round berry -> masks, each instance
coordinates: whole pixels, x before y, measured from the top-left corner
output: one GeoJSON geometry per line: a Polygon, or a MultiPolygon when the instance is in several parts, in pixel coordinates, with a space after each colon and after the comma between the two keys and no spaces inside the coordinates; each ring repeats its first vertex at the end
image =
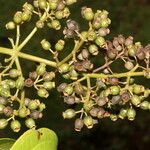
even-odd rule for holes
{"type": "Polygon", "coordinates": [[[49,94],[48,92],[45,88],[41,88],[39,89],[38,89],[37,93],[39,97],[46,98],[50,95],[49,94]]]}
{"type": "Polygon", "coordinates": [[[93,123],[93,118],[90,116],[85,116],[83,120],[84,123],[88,129],[89,129],[93,128],[94,122],[93,123]]]}
{"type": "Polygon", "coordinates": [[[141,100],[139,96],[135,95],[134,94],[131,98],[131,103],[136,106],[138,106],[140,104],[141,100]]]}
{"type": "Polygon", "coordinates": [[[0,129],[4,129],[8,124],[8,121],[5,119],[0,119],[0,129]]]}
{"type": "Polygon", "coordinates": [[[82,129],[84,124],[82,119],[78,118],[75,120],[74,127],[75,125],[75,130],[77,131],[81,131],[81,129],[82,129]]]}
{"type": "Polygon", "coordinates": [[[134,120],[136,115],[136,111],[132,108],[129,108],[127,111],[127,116],[130,121],[133,121],[134,120]]]}
{"type": "Polygon", "coordinates": [[[62,64],[59,68],[59,72],[61,73],[65,73],[69,71],[70,65],[66,63],[62,64]]]}
{"type": "Polygon", "coordinates": [[[17,120],[13,120],[10,125],[11,129],[15,132],[19,132],[21,127],[21,123],[17,120]]]}
{"type": "Polygon", "coordinates": [[[29,115],[30,112],[29,109],[25,108],[20,108],[18,111],[18,115],[20,118],[24,118],[29,115]]]}
{"type": "Polygon", "coordinates": [[[25,125],[29,128],[31,129],[32,128],[36,126],[35,123],[34,119],[30,118],[29,118],[25,120],[25,125]]]}
{"type": "Polygon", "coordinates": [[[47,41],[45,40],[47,39],[43,39],[41,42],[42,48],[45,50],[49,50],[51,48],[51,44],[47,41]]]}
{"type": "Polygon", "coordinates": [[[75,110],[71,109],[67,109],[64,113],[63,111],[63,115],[62,113],[64,119],[71,119],[72,118],[76,115],[75,110]]]}
{"type": "Polygon", "coordinates": [[[11,21],[6,24],[6,28],[7,30],[11,30],[15,29],[15,23],[12,21],[11,21]]]}

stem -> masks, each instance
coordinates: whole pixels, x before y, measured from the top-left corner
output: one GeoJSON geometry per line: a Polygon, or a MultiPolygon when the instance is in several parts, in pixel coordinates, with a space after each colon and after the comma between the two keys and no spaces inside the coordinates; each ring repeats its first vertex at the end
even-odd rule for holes
{"type": "Polygon", "coordinates": [[[37,31],[37,27],[34,27],[34,28],[31,32],[22,43],[18,46],[17,51],[20,51],[27,43],[37,31]]]}
{"type": "Polygon", "coordinates": [[[59,66],[68,61],[79,49],[83,44],[84,43],[84,39],[83,41],[82,38],[80,42],[76,42],[75,45],[75,46],[71,53],[61,61],[58,65],[59,66]]]}
{"type": "Polygon", "coordinates": [[[88,89],[87,90],[87,95],[86,100],[88,103],[90,96],[91,90],[91,86],[90,79],[91,78],[87,77],[87,85],[88,89]]]}
{"type": "Polygon", "coordinates": [[[115,77],[120,78],[125,77],[138,76],[144,76],[144,72],[142,71],[140,72],[133,72],[119,73],[115,74],[115,73],[112,75],[106,75],[101,73],[99,74],[94,73],[90,74],[86,74],[85,76],[92,78],[104,78],[105,79],[109,77],[115,77]]]}
{"type": "Polygon", "coordinates": [[[20,38],[20,25],[17,25],[17,29],[16,38],[16,42],[15,46],[18,47],[20,38]]]}
{"type": "MultiPolygon", "coordinates": [[[[18,57],[25,59],[30,60],[35,62],[44,63],[49,66],[56,68],[56,66],[57,66],[55,62],[47,60],[48,59],[45,59],[35,56],[29,54],[21,53],[23,52],[18,52],[17,56],[18,54],[18,57]]],[[[10,55],[14,55],[14,51],[12,51],[12,49],[1,47],[0,48],[0,53],[10,55]]]]}

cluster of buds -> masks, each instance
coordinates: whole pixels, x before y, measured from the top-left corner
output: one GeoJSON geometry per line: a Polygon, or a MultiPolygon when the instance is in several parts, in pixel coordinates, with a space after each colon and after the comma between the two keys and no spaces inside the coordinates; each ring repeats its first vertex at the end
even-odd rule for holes
{"type": "Polygon", "coordinates": [[[20,101],[17,97],[16,99],[0,97],[0,113],[2,116],[2,118],[0,120],[0,129],[4,129],[5,128],[10,124],[11,129],[15,132],[19,132],[22,126],[20,120],[22,118],[26,119],[24,120],[26,127],[31,128],[36,127],[35,119],[43,118],[41,117],[43,116],[42,112],[45,108],[45,104],[40,102],[39,99],[36,99],[32,100],[28,98],[24,98],[23,102],[23,107],[19,107],[17,110],[17,108],[21,100],[20,101]]]}

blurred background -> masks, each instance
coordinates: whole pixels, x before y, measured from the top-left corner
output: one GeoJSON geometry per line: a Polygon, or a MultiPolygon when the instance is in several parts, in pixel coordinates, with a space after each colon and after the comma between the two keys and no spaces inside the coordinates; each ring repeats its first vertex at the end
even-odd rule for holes
{"type": "MultiPolygon", "coordinates": [[[[44,117],[38,121],[38,127],[47,127],[55,131],[59,138],[59,143],[58,150],[121,150],[148,150],[150,146],[150,111],[137,111],[137,116],[135,121],[131,122],[124,120],[120,120],[116,122],[113,122],[107,119],[100,120],[100,123],[90,130],[84,129],[80,134],[74,131],[74,120],[63,120],[62,115],[62,111],[69,107],[63,103],[62,98],[55,91],[51,91],[50,96],[45,102],[47,106],[47,109],[44,113],[44,117]]],[[[126,36],[132,35],[135,39],[135,41],[140,41],[144,44],[150,43],[150,0],[78,0],[79,2],[71,7],[71,18],[77,21],[80,25],[83,30],[87,22],[82,19],[80,13],[80,7],[85,6],[92,7],[94,10],[99,9],[105,9],[110,12],[110,17],[112,21],[110,28],[111,32],[109,36],[106,37],[111,40],[113,36],[117,36],[119,34],[123,34],[126,36]]],[[[24,0],[0,0],[0,46],[5,46],[9,47],[10,45],[6,37],[14,37],[14,33],[5,30],[5,24],[12,18],[14,13],[18,10],[20,10],[22,5],[27,1],[24,0]]],[[[61,31],[57,32],[53,31],[48,32],[46,27],[46,29],[39,31],[26,47],[25,49],[27,53],[31,53],[37,55],[43,53],[43,57],[49,57],[43,52],[41,52],[41,48],[39,43],[44,37],[53,43],[62,37],[61,31]]],[[[22,133],[26,129],[24,129],[19,133],[14,133],[8,129],[4,131],[0,131],[0,137],[5,137],[18,138],[22,133]]],[[[30,23],[26,23],[23,27],[21,31],[22,39],[32,30],[34,24],[30,23]]],[[[35,67],[35,63],[27,63],[23,59],[22,64],[25,69],[23,73],[27,74],[26,70],[34,71],[35,67]]],[[[139,78],[139,82],[145,84],[143,80],[139,78]]],[[[68,45],[67,48],[69,49],[73,45],[68,45]]],[[[31,91],[28,91],[27,95],[30,95],[31,91]]],[[[3,56],[0,56],[0,60],[2,60],[3,56]]],[[[32,2],[31,0],[28,2],[32,2]]]]}

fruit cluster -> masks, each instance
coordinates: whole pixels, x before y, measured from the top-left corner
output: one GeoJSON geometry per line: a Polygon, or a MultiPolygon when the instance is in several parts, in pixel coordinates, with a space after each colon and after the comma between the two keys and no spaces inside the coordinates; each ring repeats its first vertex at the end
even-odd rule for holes
{"type": "Polygon", "coordinates": [[[4,59],[4,61],[0,67],[0,112],[2,116],[0,120],[0,129],[5,128],[10,121],[10,126],[14,132],[18,132],[21,127],[20,119],[25,117],[25,123],[28,128],[32,128],[36,126],[35,121],[43,116],[43,111],[46,107],[45,105],[39,98],[44,99],[49,98],[49,91],[57,86],[57,91],[61,93],[64,103],[68,104],[70,108],[63,112],[64,119],[70,119],[76,117],[75,122],[75,131],[81,131],[84,125],[88,128],[92,128],[94,124],[98,123],[98,120],[104,118],[110,118],[113,122],[120,118],[122,119],[134,120],[137,108],[145,110],[150,110],[150,103],[148,100],[150,93],[150,88],[137,83],[135,77],[142,77],[146,79],[150,79],[150,45],[144,46],[139,42],[134,42],[132,35],[126,38],[122,35],[115,36],[112,41],[109,40],[105,37],[110,33],[109,26],[111,22],[109,14],[106,10],[97,10],[95,13],[90,7],[83,7],[81,10],[81,16],[88,22],[88,29],[81,31],[79,25],[75,20],[68,18],[70,15],[69,7],[67,6],[74,4],[77,0],[34,0],[33,4],[25,3],[22,10],[15,13],[13,20],[6,24],[6,29],[11,30],[16,29],[16,41],[10,38],[12,49],[0,47],[0,53],[10,55],[10,57],[4,59]],[[40,43],[42,50],[52,55],[52,60],[46,59],[21,52],[24,47],[37,31],[45,27],[46,24],[51,29],[58,30],[63,29],[62,33],[63,37],[57,41],[54,45],[46,39],[42,39],[40,43]],[[34,28],[28,36],[20,43],[20,29],[22,24],[31,21],[33,15],[38,16],[34,28]],[[24,74],[19,59],[21,58],[40,63],[39,64],[34,72],[29,72],[27,78],[24,74]],[[66,48],[66,40],[73,40],[75,44],[71,52],[62,59],[60,56],[66,48]],[[33,99],[27,98],[26,91],[28,88],[32,88],[32,90],[36,91],[38,98],[33,99]],[[55,79],[60,75],[66,80],[58,85],[55,85],[55,79]],[[121,70],[114,69],[115,62],[121,62],[122,66],[121,70]],[[66,25],[63,27],[62,19],[66,19],[66,25]],[[94,60],[98,60],[99,59],[103,60],[97,64],[94,60]],[[49,66],[52,71],[47,71],[49,66]]]}

